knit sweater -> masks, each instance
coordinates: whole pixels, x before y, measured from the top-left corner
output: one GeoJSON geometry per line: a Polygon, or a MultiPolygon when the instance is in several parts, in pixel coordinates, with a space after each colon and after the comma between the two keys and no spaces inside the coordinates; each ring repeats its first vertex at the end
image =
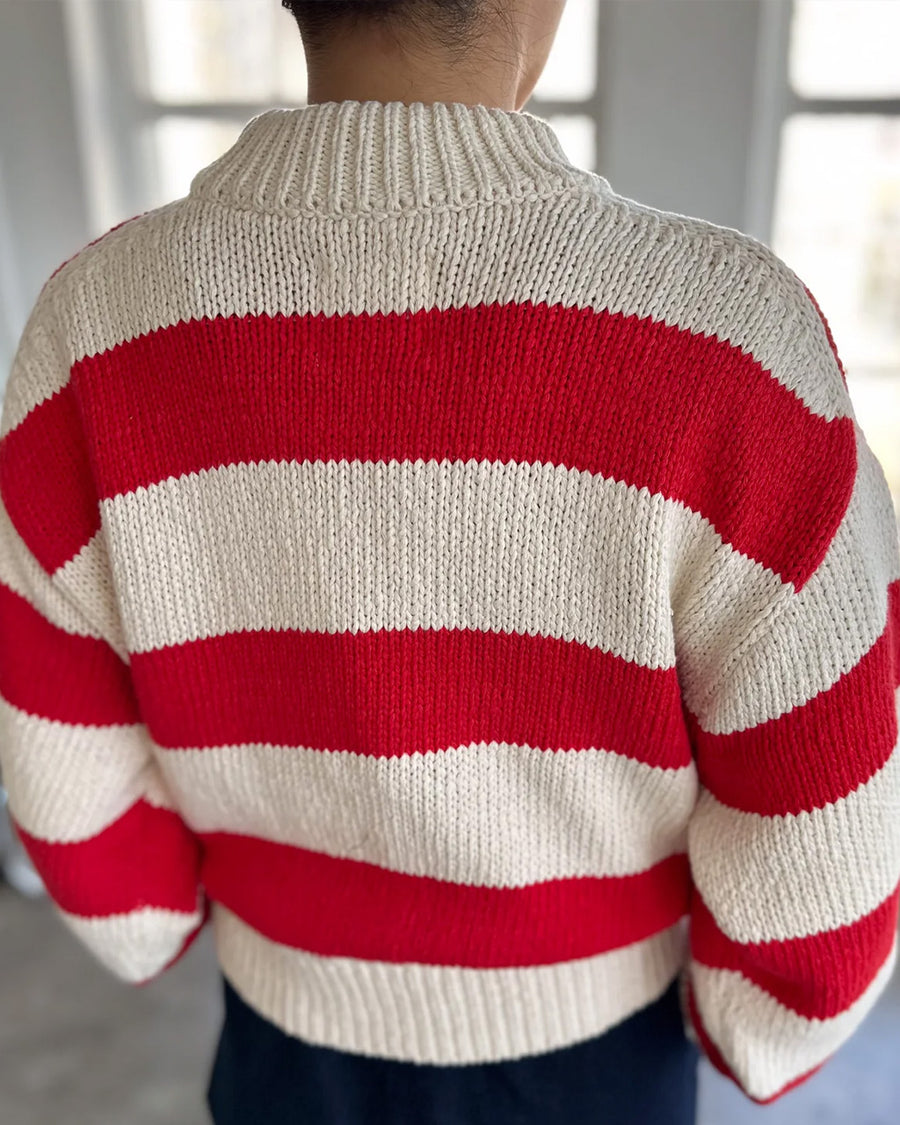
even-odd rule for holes
{"type": "Polygon", "coordinates": [[[118,225],[58,267],[37,297],[12,364],[0,424],[0,756],[11,814],[63,920],[111,972],[140,983],[170,967],[209,920],[222,970],[242,998],[289,1036],[364,1056],[453,1065],[538,1055],[604,1033],[679,982],[686,1031],[753,1100],[770,1101],[811,1074],[848,1039],[883,991],[895,964],[900,872],[900,551],[889,487],[856,419],[839,353],[813,294],[771,248],[736,230],[638,203],[569,161],[549,123],[528,113],[464,104],[345,101],[270,110],[251,119],[228,152],[197,173],[186,196],[118,225]]]}

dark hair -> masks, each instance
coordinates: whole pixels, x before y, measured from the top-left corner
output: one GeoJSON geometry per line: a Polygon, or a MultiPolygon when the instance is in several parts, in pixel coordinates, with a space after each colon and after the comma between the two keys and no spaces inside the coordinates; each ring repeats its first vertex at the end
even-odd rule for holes
{"type": "Polygon", "coordinates": [[[488,0],[281,0],[282,6],[293,14],[307,49],[316,53],[335,33],[364,24],[380,25],[395,33],[401,28],[404,41],[421,43],[427,39],[435,39],[450,52],[463,53],[472,46],[482,25],[481,18],[488,6],[488,0]]]}

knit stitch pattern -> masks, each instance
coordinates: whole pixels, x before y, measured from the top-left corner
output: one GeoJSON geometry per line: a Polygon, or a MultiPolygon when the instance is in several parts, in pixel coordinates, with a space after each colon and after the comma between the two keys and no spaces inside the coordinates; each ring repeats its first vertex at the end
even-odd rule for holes
{"type": "Polygon", "coordinates": [[[547,121],[491,107],[343,101],[268,111],[252,119],[230,150],[196,175],[186,196],[120,224],[70,258],[46,281],[26,324],[6,387],[0,431],[0,759],[14,822],[63,920],[112,973],[139,984],[166,970],[210,920],[222,969],[245,1001],[288,1034],[342,1051],[452,1066],[538,1054],[600,1035],[680,981],[686,1030],[752,1099],[769,1102],[812,1074],[849,1038],[882,993],[895,965],[900,871],[900,548],[888,484],[858,425],[835,342],[813,294],[770,248],[739,231],[640,204],[569,161],[547,121]]]}

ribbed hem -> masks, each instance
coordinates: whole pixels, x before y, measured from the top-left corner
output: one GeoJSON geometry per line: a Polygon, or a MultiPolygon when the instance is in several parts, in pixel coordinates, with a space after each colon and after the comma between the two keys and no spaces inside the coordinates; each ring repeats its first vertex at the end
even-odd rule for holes
{"type": "Polygon", "coordinates": [[[599,1035],[660,996],[676,976],[687,955],[687,919],[643,941],[592,957],[555,964],[497,969],[484,969],[405,962],[391,963],[322,956],[274,943],[217,902],[212,913],[216,945],[222,972],[245,1001],[284,1032],[314,1044],[370,1056],[444,1065],[511,1059],[558,1049],[599,1035]]]}
{"type": "Polygon", "coordinates": [[[356,213],[410,210],[435,205],[465,205],[476,201],[551,195],[577,186],[602,193],[612,191],[606,180],[570,163],[550,123],[527,112],[454,102],[414,103],[347,100],[268,110],[251,119],[229,151],[194,176],[189,195],[242,208],[288,212],[356,213]]]}

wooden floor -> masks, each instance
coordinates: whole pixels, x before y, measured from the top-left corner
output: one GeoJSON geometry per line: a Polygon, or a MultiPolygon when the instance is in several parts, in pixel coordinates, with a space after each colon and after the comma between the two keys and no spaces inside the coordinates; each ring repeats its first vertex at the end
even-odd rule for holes
{"type": "MultiPolygon", "coordinates": [[[[211,1125],[203,1100],[221,1012],[218,974],[208,929],[178,966],[144,989],[125,985],[106,973],[61,925],[46,900],[28,901],[5,886],[0,886],[0,1121],[5,1125],[211,1125]]],[[[771,1107],[759,1108],[703,1063],[699,1125],[894,1125],[900,1120],[900,979],[896,973],[892,986],[852,1040],[815,1078],[771,1107]]]]}

